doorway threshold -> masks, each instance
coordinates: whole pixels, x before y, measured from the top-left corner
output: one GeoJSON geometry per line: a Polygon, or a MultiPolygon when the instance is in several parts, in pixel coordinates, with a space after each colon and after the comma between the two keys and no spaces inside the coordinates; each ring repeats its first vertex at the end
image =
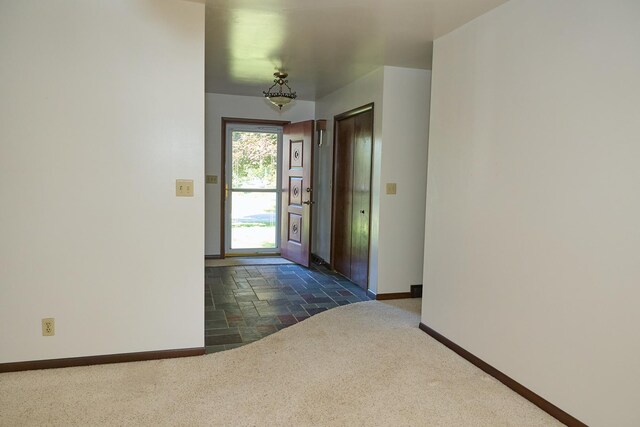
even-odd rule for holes
{"type": "Polygon", "coordinates": [[[293,264],[292,262],[281,257],[277,256],[266,256],[262,255],[260,256],[235,256],[222,259],[217,259],[205,260],[205,267],[215,267],[238,266],[261,265],[280,265],[293,264]]]}

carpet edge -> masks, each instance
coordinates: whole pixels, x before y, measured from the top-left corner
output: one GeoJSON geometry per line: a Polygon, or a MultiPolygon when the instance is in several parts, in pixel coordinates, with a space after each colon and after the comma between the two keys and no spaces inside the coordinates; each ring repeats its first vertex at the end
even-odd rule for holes
{"type": "Polygon", "coordinates": [[[534,392],[465,349],[439,333],[422,322],[421,321],[418,328],[446,347],[475,366],[496,379],[559,421],[571,427],[587,427],[587,425],[561,409],[534,392]]]}

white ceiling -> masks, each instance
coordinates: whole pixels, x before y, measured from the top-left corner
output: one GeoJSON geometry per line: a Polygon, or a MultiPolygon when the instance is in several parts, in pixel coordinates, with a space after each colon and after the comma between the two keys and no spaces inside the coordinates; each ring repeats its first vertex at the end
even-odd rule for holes
{"type": "Polygon", "coordinates": [[[329,93],[382,65],[430,69],[432,56],[432,41],[508,0],[206,0],[206,92],[260,96],[272,83],[274,71],[281,69],[289,73],[289,83],[300,99],[313,100],[329,93]]]}

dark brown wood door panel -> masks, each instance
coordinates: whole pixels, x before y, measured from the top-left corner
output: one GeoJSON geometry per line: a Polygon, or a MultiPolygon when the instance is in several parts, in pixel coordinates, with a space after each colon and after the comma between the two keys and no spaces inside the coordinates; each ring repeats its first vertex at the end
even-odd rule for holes
{"type": "Polygon", "coordinates": [[[353,202],[352,194],[353,180],[353,146],[351,142],[354,137],[354,120],[348,119],[336,122],[336,141],[334,153],[334,165],[335,175],[334,179],[333,222],[333,229],[332,244],[333,248],[332,257],[332,265],[335,270],[347,277],[351,277],[351,235],[353,202]]]}
{"type": "Polygon", "coordinates": [[[354,117],[355,121],[354,146],[353,198],[351,259],[351,280],[366,289],[368,284],[369,248],[370,211],[371,176],[372,133],[373,115],[370,110],[354,117]]]}
{"type": "Polygon", "coordinates": [[[283,129],[282,193],[281,230],[281,256],[294,262],[308,267],[310,263],[311,231],[311,210],[312,196],[314,120],[288,124],[283,129]]]}
{"type": "Polygon", "coordinates": [[[335,119],[333,195],[332,230],[332,250],[331,261],[334,269],[365,289],[368,287],[371,193],[371,174],[373,139],[373,108],[361,108],[352,113],[335,119]]]}

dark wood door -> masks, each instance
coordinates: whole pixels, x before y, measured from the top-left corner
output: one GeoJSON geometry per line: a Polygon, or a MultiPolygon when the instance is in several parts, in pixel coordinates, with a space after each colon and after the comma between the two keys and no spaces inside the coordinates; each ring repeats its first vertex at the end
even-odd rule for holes
{"type": "Polygon", "coordinates": [[[347,277],[351,277],[351,235],[353,203],[352,193],[353,183],[353,152],[354,124],[354,120],[348,119],[335,122],[335,128],[336,137],[334,151],[334,169],[336,176],[334,180],[333,192],[334,196],[333,205],[333,213],[332,265],[335,270],[347,277]]]}
{"type": "Polygon", "coordinates": [[[332,238],[332,265],[334,269],[365,289],[368,287],[369,249],[371,194],[371,172],[373,133],[373,110],[371,106],[337,117],[335,122],[332,238]]]}
{"type": "Polygon", "coordinates": [[[311,205],[313,201],[312,175],[313,158],[314,120],[285,125],[283,131],[282,191],[281,240],[281,256],[289,260],[308,267],[310,263],[311,231],[311,205]]]}
{"type": "Polygon", "coordinates": [[[355,116],[354,151],[353,192],[352,226],[351,235],[351,280],[366,289],[368,285],[369,245],[371,175],[373,114],[371,110],[355,116]]]}

